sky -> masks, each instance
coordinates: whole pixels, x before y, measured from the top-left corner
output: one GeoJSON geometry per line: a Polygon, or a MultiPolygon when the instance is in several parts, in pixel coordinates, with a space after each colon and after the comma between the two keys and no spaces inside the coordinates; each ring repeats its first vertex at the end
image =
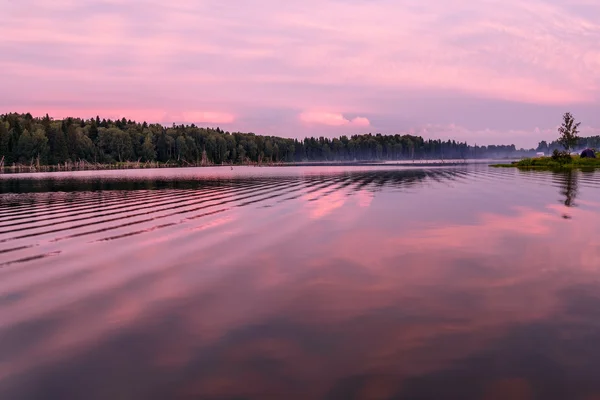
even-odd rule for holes
{"type": "Polygon", "coordinates": [[[293,1],[271,0],[1,0],[0,5],[0,112],[31,112],[34,116],[124,118],[167,124],[190,123],[229,130],[290,137],[353,135],[358,133],[417,134],[425,138],[461,140],[479,144],[514,144],[518,147],[535,147],[539,140],[555,140],[563,112],[570,111],[582,123],[581,135],[600,135],[600,0],[313,0],[293,1]]]}

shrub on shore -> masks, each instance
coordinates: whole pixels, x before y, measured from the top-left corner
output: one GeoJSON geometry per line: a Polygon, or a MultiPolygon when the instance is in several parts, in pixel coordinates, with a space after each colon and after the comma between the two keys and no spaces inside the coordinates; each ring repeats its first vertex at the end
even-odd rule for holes
{"type": "Polygon", "coordinates": [[[563,152],[559,152],[549,157],[526,158],[510,164],[498,164],[493,166],[498,167],[514,167],[526,169],[546,169],[550,170],[582,168],[600,168],[600,153],[597,153],[597,158],[582,158],[578,156],[572,156],[563,152]]]}

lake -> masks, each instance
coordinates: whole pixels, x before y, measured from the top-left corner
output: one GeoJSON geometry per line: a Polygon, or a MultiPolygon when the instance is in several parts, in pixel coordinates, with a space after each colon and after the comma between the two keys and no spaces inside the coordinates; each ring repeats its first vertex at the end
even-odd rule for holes
{"type": "Polygon", "coordinates": [[[600,399],[600,172],[527,172],[476,164],[448,167],[252,167],[110,171],[0,176],[0,399],[274,399],[600,399]]]}

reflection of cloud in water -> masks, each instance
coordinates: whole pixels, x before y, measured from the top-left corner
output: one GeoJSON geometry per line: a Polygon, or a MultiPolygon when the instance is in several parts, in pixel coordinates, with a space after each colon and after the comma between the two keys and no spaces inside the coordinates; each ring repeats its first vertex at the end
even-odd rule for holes
{"type": "MultiPolygon", "coordinates": [[[[39,344],[39,351],[23,354],[28,365],[56,356],[80,341],[94,342],[112,332],[127,332],[133,341],[141,340],[143,351],[137,355],[145,365],[144,374],[168,373],[175,368],[183,371],[179,394],[224,396],[284,393],[301,382],[313,382],[302,394],[319,396],[330,391],[344,393],[352,387],[368,396],[382,391],[386,396],[401,393],[417,384],[411,378],[424,375],[435,381],[436,372],[454,373],[457,361],[482,356],[498,347],[518,325],[545,324],[551,335],[558,334],[569,317],[563,308],[561,293],[572,285],[588,281],[585,270],[573,269],[567,279],[557,279],[567,257],[547,248],[547,241],[529,241],[515,265],[498,256],[507,250],[506,235],[553,236],[555,226],[550,214],[521,209],[515,216],[485,215],[480,224],[446,227],[414,233],[414,238],[389,237],[390,232],[349,232],[307,260],[302,269],[289,270],[289,252],[274,249],[245,258],[246,269],[235,269],[208,285],[186,285],[175,271],[163,271],[140,286],[125,287],[101,308],[89,302],[74,307],[58,329],[39,344]],[[166,308],[154,309],[151,315],[143,304],[161,299],[166,308]],[[409,382],[405,389],[398,385],[399,379],[409,382]]],[[[481,393],[527,394],[540,383],[518,377],[488,381],[481,393]]],[[[73,366],[109,362],[99,353],[117,351],[111,340],[103,339],[96,351],[93,347],[75,358],[73,366]]],[[[514,352],[529,351],[517,342],[493,357],[513,357],[514,352]]],[[[556,349],[549,362],[569,362],[570,354],[556,349]]],[[[599,219],[587,210],[587,220],[596,225],[599,219]]],[[[534,350],[545,344],[531,344],[534,350]]],[[[76,369],[65,372],[77,375],[76,369]]],[[[295,245],[303,246],[300,238],[295,245]]]]}
{"type": "Polygon", "coordinates": [[[320,219],[327,216],[336,210],[342,207],[346,201],[347,197],[341,192],[334,192],[334,193],[324,196],[315,199],[315,200],[308,202],[306,206],[309,211],[309,215],[311,219],[320,219]]]}
{"type": "MultiPolygon", "coordinates": [[[[354,204],[355,204],[362,208],[367,208],[371,205],[374,195],[374,194],[364,189],[353,189],[347,193],[343,190],[339,190],[332,192],[328,188],[329,192],[324,190],[321,194],[310,199],[306,204],[306,208],[309,213],[309,217],[314,220],[323,218],[329,216],[335,211],[340,209],[349,202],[349,197],[354,200],[354,204]]],[[[343,217],[347,219],[351,217],[346,215],[343,217]]],[[[350,213],[356,212],[355,210],[351,210],[350,213]]]]}
{"type": "Polygon", "coordinates": [[[357,203],[360,207],[367,208],[370,206],[373,200],[374,194],[371,193],[365,190],[357,190],[357,191],[353,193],[356,195],[357,199],[357,203]]]}
{"type": "Polygon", "coordinates": [[[64,272],[38,282],[40,287],[23,284],[9,299],[0,298],[0,350],[10,362],[0,366],[0,391],[6,398],[31,397],[114,397],[114,392],[130,398],[217,397],[352,398],[585,398],[600,393],[596,372],[600,366],[600,331],[598,327],[600,247],[596,243],[600,221],[597,203],[583,198],[571,211],[578,224],[566,223],[557,216],[556,189],[552,187],[552,206],[525,203],[506,213],[485,211],[466,223],[462,217],[422,226],[419,218],[393,212],[403,198],[385,191],[377,192],[378,207],[371,207],[372,194],[365,190],[346,193],[329,187],[298,200],[285,201],[279,208],[240,208],[232,221],[226,213],[201,223],[212,229],[187,229],[179,236],[166,232],[169,242],[146,241],[144,265],[136,268],[132,259],[110,251],[112,243],[97,244],[98,256],[79,271],[62,270],[58,260],[42,270],[64,272]],[[235,237],[221,235],[221,228],[230,229],[238,226],[235,237]],[[340,230],[342,220],[351,219],[355,229],[340,230]],[[68,297],[72,300],[50,304],[49,300],[68,297]],[[315,223],[314,219],[329,217],[327,224],[315,223]]]}

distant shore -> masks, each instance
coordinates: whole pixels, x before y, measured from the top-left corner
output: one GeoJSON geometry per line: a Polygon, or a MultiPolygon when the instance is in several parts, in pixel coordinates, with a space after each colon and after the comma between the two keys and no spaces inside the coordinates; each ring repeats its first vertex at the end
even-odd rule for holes
{"type": "Polygon", "coordinates": [[[50,172],[57,171],[212,166],[223,165],[289,166],[326,165],[361,165],[388,160],[399,165],[418,164],[456,164],[474,159],[534,156],[535,149],[517,149],[514,144],[478,146],[455,140],[428,139],[407,133],[366,133],[333,137],[317,137],[293,138],[255,134],[251,132],[230,132],[217,128],[181,124],[169,126],[126,119],[114,120],[97,117],[52,119],[49,115],[35,117],[29,113],[0,114],[0,172],[50,172]],[[377,160],[373,161],[355,161],[351,160],[377,160]]]}
{"type": "Polygon", "coordinates": [[[510,162],[510,159],[484,159],[436,160],[416,159],[414,160],[396,160],[392,161],[380,160],[332,161],[275,162],[232,164],[197,164],[170,162],[163,163],[159,162],[125,162],[109,164],[93,163],[83,161],[72,163],[68,162],[57,165],[28,165],[16,164],[0,168],[0,174],[35,173],[62,172],[87,171],[147,169],[182,168],[228,167],[232,168],[239,167],[299,167],[322,166],[400,166],[405,167],[416,166],[421,167],[454,166],[470,164],[489,164],[494,161],[503,161],[510,162]]]}

